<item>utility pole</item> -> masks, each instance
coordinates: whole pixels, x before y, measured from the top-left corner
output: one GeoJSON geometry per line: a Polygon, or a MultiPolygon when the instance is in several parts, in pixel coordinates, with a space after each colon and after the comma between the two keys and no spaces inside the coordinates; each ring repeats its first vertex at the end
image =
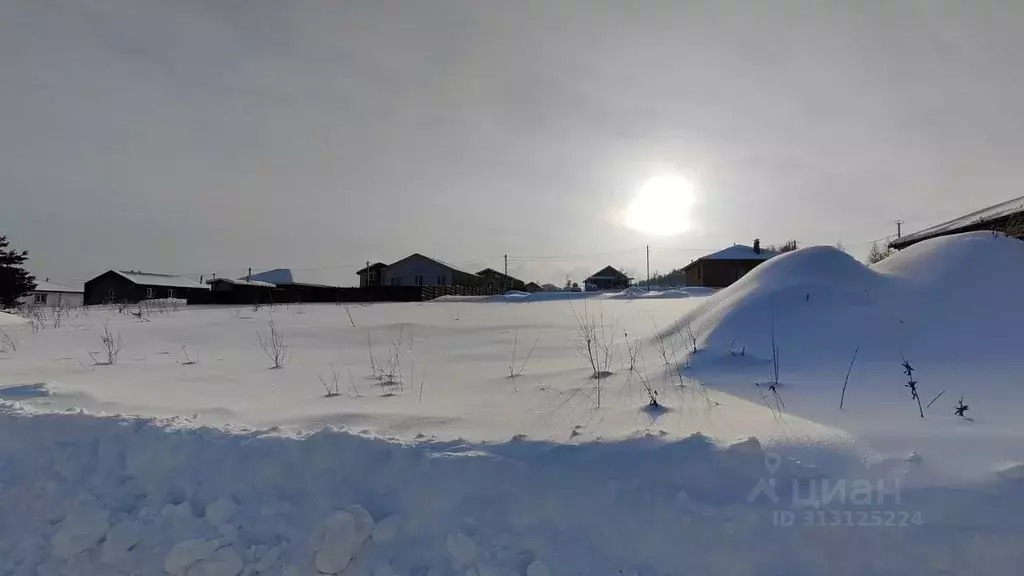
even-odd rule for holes
{"type": "Polygon", "coordinates": [[[251,282],[251,267],[248,268],[247,278],[247,282],[251,282]]]}
{"type": "Polygon", "coordinates": [[[902,220],[896,220],[895,222],[897,226],[897,239],[901,238],[901,226],[903,222],[902,220]]]}
{"type": "Polygon", "coordinates": [[[647,244],[646,251],[647,277],[647,291],[650,292],[650,248],[647,244]]]}
{"type": "Polygon", "coordinates": [[[506,285],[508,278],[508,258],[506,253],[504,256],[504,277],[502,282],[503,286],[503,293],[507,291],[508,289],[506,285]]]}

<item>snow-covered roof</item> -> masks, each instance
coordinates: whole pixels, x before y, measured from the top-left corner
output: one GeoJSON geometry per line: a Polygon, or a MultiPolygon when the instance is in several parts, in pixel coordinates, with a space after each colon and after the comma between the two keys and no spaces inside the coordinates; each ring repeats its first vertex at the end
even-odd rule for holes
{"type": "Polygon", "coordinates": [[[706,255],[692,262],[690,266],[697,262],[704,260],[756,260],[765,261],[779,254],[776,252],[761,248],[759,252],[755,252],[753,247],[745,245],[737,244],[714,253],[706,255]]]}
{"type": "Polygon", "coordinates": [[[44,281],[39,281],[35,281],[36,286],[33,292],[83,293],[85,291],[80,288],[75,288],[55,283],[44,281]]]}
{"type": "Polygon", "coordinates": [[[212,278],[206,280],[206,284],[212,284],[215,282],[222,282],[233,285],[272,288],[277,287],[273,284],[268,282],[256,280],[249,280],[225,278],[212,278]]]}
{"type": "Polygon", "coordinates": [[[113,271],[116,273],[136,284],[143,285],[172,287],[177,288],[208,289],[208,286],[183,276],[139,272],[135,271],[113,271]]]}
{"type": "Polygon", "coordinates": [[[894,247],[904,247],[926,239],[938,236],[952,234],[964,228],[981,224],[1020,212],[1024,212],[1024,195],[974,212],[902,237],[889,244],[894,247]]]}

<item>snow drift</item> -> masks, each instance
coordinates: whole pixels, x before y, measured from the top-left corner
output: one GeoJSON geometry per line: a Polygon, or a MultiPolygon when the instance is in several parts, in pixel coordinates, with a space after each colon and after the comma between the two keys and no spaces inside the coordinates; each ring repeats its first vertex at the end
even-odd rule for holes
{"type": "Polygon", "coordinates": [[[779,486],[812,482],[824,473],[767,453],[756,439],[720,446],[697,434],[671,443],[651,434],[620,442],[567,446],[516,437],[505,443],[429,442],[406,444],[329,428],[302,438],[269,431],[236,433],[214,428],[191,428],[181,421],[92,416],[84,413],[28,414],[5,404],[0,413],[0,574],[159,574],[203,576],[343,574],[349,576],[475,576],[747,574],[1012,574],[1024,559],[1024,529],[1016,512],[1024,501],[1018,480],[992,475],[979,490],[916,489],[910,481],[928,462],[917,458],[867,469],[851,456],[831,472],[876,483],[885,477],[909,481],[898,493],[868,493],[877,504],[850,510],[850,525],[826,525],[844,505],[839,502],[802,508],[785,490],[777,500],[753,491],[767,475],[779,486]],[[779,524],[777,509],[793,511],[794,524],[779,524]]]}
{"type": "Polygon", "coordinates": [[[0,312],[0,326],[11,325],[20,325],[28,323],[27,321],[19,316],[12,314],[4,312],[0,312]]]}
{"type": "Polygon", "coordinates": [[[800,249],[769,260],[683,317],[670,332],[678,332],[687,324],[700,338],[702,346],[722,351],[742,345],[753,355],[770,358],[773,326],[777,343],[788,351],[788,361],[807,363],[826,361],[849,355],[860,345],[862,359],[899,359],[900,352],[952,362],[1016,354],[1023,342],[1016,328],[1024,319],[1024,242],[986,232],[977,232],[924,241],[869,268],[838,249],[823,246],[800,249]]]}

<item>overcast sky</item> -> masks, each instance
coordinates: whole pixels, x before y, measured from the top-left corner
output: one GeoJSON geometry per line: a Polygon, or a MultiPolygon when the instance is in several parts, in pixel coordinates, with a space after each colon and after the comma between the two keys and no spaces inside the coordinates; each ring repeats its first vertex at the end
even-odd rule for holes
{"type": "Polygon", "coordinates": [[[858,257],[869,240],[893,233],[898,218],[908,232],[1019,195],[1024,137],[1024,2],[867,1],[863,2],[615,1],[67,0],[3,0],[0,7],[0,231],[31,254],[31,270],[58,281],[82,281],[112,267],[171,273],[239,275],[251,267],[307,269],[317,279],[351,284],[357,263],[395,260],[416,251],[470,268],[499,267],[508,253],[510,271],[542,282],[581,278],[601,265],[613,263],[643,276],[644,245],[652,244],[651,267],[663,271],[684,265],[704,252],[760,237],[763,242],[846,243],[858,257]],[[646,179],[668,173],[683,174],[697,185],[690,231],[658,238],[622,226],[623,212],[646,179]]]}

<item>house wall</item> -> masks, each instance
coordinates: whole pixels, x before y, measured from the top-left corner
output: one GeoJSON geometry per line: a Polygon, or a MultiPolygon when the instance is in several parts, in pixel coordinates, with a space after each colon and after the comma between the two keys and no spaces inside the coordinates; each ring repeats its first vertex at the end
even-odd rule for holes
{"type": "Polygon", "coordinates": [[[121,302],[136,303],[142,300],[170,298],[173,289],[173,297],[179,299],[194,299],[210,292],[203,288],[187,288],[160,286],[138,285],[111,270],[85,283],[84,300],[85,305],[95,305],[113,302],[121,302]]]}
{"type": "Polygon", "coordinates": [[[386,267],[381,267],[372,267],[368,270],[358,275],[359,277],[359,287],[362,288],[381,286],[382,284],[383,271],[386,270],[386,267]]]}
{"type": "Polygon", "coordinates": [[[511,276],[506,276],[499,272],[490,270],[478,276],[481,278],[480,284],[483,288],[496,291],[500,291],[504,285],[505,290],[515,290],[524,291],[526,283],[511,276]]]}
{"type": "Polygon", "coordinates": [[[135,302],[139,300],[135,295],[135,285],[124,277],[111,271],[109,271],[93,279],[86,282],[84,290],[84,301],[86,305],[97,305],[115,301],[124,301],[135,302]],[[109,295],[110,290],[114,290],[112,299],[109,295]]]}
{"type": "Polygon", "coordinates": [[[84,294],[80,292],[54,292],[32,291],[27,293],[19,299],[20,303],[26,305],[32,305],[36,304],[36,294],[44,294],[47,300],[41,305],[52,306],[79,306],[83,304],[84,300],[84,294]]]}
{"type": "Polygon", "coordinates": [[[720,288],[728,286],[741,278],[763,262],[759,260],[702,260],[686,270],[686,282],[688,286],[699,286],[720,288]]]}
{"type": "Polygon", "coordinates": [[[424,257],[411,257],[391,265],[386,268],[383,275],[383,286],[417,286],[452,285],[479,286],[483,280],[478,276],[454,270],[448,267],[424,257]],[[417,284],[416,280],[417,276],[422,276],[422,284],[417,284]]]}

